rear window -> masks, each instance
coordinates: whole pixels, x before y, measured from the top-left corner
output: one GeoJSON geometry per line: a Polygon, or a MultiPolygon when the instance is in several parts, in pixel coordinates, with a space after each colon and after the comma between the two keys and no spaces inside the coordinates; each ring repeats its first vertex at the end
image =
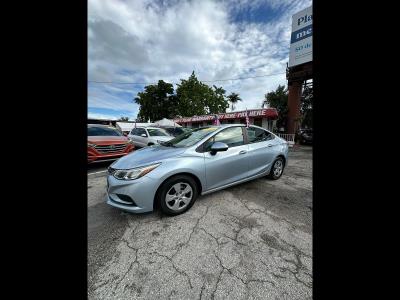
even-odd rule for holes
{"type": "Polygon", "coordinates": [[[88,136],[122,136],[122,134],[116,129],[112,127],[102,127],[98,126],[100,127],[88,127],[88,136]]]}

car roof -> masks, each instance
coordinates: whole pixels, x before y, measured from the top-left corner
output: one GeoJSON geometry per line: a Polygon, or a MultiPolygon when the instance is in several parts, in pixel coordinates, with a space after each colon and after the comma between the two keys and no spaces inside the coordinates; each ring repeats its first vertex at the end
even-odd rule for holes
{"type": "Polygon", "coordinates": [[[109,128],[118,129],[116,128],[115,127],[111,125],[97,124],[87,124],[89,128],[90,127],[102,127],[109,128]]]}

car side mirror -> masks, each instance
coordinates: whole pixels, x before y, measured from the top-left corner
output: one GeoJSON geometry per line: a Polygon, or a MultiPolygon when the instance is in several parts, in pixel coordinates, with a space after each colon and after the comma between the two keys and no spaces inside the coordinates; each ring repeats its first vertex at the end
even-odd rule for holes
{"type": "Polygon", "coordinates": [[[225,151],[229,150],[227,149],[229,148],[227,144],[220,142],[216,142],[212,144],[210,153],[213,155],[214,155],[218,152],[225,151]]]}
{"type": "Polygon", "coordinates": [[[147,135],[145,134],[141,134],[142,137],[147,137],[147,135]]]}

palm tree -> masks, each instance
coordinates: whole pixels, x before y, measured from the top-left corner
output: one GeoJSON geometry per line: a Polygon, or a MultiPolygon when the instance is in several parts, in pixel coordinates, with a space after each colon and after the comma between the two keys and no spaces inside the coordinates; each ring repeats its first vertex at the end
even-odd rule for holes
{"type": "Polygon", "coordinates": [[[235,93],[232,92],[231,94],[227,96],[229,102],[231,102],[232,106],[232,111],[234,110],[235,106],[235,105],[238,101],[242,101],[242,100],[239,96],[239,94],[235,93]]]}

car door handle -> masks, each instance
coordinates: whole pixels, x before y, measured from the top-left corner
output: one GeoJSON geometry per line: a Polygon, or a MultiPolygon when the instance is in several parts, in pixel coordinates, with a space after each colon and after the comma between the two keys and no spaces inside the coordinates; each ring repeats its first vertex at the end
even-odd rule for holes
{"type": "Polygon", "coordinates": [[[271,144],[267,145],[267,147],[272,147],[273,145],[274,144],[271,144]]]}
{"type": "Polygon", "coordinates": [[[246,154],[248,152],[246,150],[242,150],[238,153],[241,154],[246,154]]]}

